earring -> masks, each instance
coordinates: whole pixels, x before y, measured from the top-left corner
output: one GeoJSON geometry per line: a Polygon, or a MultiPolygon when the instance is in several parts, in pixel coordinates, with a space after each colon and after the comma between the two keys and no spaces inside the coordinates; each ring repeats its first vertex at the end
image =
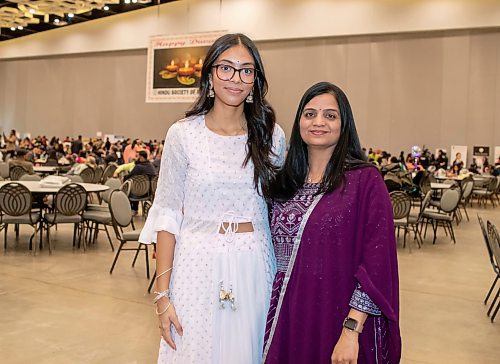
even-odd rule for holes
{"type": "Polygon", "coordinates": [[[253,89],[252,89],[247,97],[245,101],[248,103],[253,103],[253,89]]]}
{"type": "Polygon", "coordinates": [[[214,90],[213,87],[213,83],[211,79],[209,79],[209,88],[208,97],[210,98],[214,98],[215,96],[214,90]]]}

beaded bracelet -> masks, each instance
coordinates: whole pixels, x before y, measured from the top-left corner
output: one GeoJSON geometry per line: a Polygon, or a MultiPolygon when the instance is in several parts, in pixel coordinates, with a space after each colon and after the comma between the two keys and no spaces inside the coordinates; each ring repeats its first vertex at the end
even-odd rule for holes
{"type": "Polygon", "coordinates": [[[155,311],[158,316],[159,316],[166,312],[171,305],[171,302],[169,302],[167,306],[162,312],[158,312],[158,310],[156,307],[155,311]]]}
{"type": "Polygon", "coordinates": [[[155,304],[162,298],[165,297],[170,298],[170,290],[169,289],[159,292],[156,291],[154,292],[156,295],[153,301],[154,305],[155,304]]]}

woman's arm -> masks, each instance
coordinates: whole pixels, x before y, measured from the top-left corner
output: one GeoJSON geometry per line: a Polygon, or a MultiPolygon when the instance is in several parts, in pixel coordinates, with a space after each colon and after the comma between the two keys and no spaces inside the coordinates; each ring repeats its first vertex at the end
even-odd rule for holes
{"type": "MultiPolygon", "coordinates": [[[[158,232],[156,248],[156,270],[157,274],[156,287],[157,292],[163,292],[169,289],[170,279],[173,266],[175,245],[175,236],[167,231],[158,232]]],[[[182,328],[177,317],[174,306],[172,305],[168,296],[165,296],[157,301],[157,311],[159,318],[159,326],[163,339],[176,351],[176,346],[171,334],[170,326],[173,324],[178,334],[182,336],[182,328]]]]}
{"type": "Polygon", "coordinates": [[[331,364],[356,364],[358,359],[359,345],[358,339],[360,334],[358,331],[360,327],[362,328],[368,316],[368,314],[357,310],[352,307],[349,312],[348,317],[357,321],[358,323],[356,331],[343,327],[340,337],[333,351],[331,358],[331,364]]]}

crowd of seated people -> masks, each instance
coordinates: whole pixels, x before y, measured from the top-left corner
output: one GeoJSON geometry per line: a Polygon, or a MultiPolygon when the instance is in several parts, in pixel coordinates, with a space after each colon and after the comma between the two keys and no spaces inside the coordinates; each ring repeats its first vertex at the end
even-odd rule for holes
{"type": "Polygon", "coordinates": [[[80,174],[86,168],[94,169],[99,165],[106,165],[112,163],[127,166],[126,171],[131,172],[139,159],[139,163],[151,163],[151,170],[158,173],[164,143],[151,140],[146,143],[139,139],[133,139],[129,138],[112,142],[107,137],[105,141],[100,138],[85,139],[80,135],[76,138],[67,137],[63,138],[53,137],[49,139],[45,136],[38,136],[34,138],[26,137],[22,139],[17,137],[17,132],[13,129],[7,136],[4,132],[0,137],[0,162],[5,161],[11,165],[19,165],[31,174],[35,173],[33,167],[37,165],[50,166],[58,166],[65,173],[72,175],[80,174]]]}

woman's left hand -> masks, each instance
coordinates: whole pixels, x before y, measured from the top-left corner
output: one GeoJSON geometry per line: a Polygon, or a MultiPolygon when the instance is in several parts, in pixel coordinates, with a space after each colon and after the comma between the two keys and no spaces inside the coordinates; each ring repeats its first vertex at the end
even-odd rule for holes
{"type": "Polygon", "coordinates": [[[340,337],[333,351],[331,358],[331,364],[356,364],[357,362],[359,347],[358,339],[359,333],[352,331],[348,331],[347,329],[343,329],[340,337]]]}

